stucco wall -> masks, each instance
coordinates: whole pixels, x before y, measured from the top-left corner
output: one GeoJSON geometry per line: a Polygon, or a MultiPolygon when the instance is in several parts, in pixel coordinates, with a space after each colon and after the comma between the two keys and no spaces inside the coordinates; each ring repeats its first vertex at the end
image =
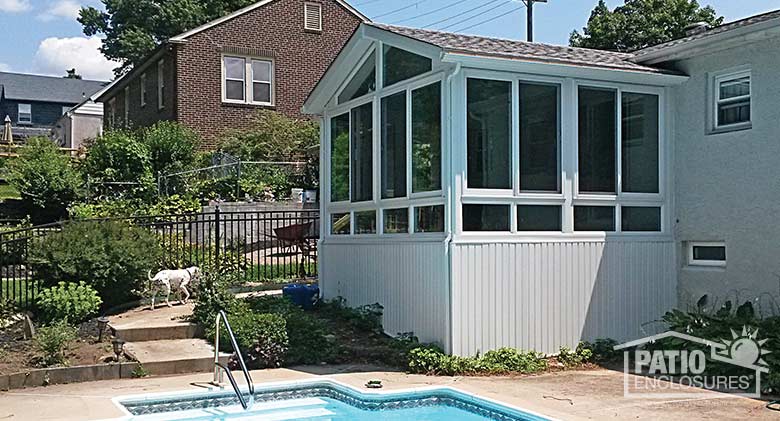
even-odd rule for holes
{"type": "Polygon", "coordinates": [[[675,155],[676,237],[680,252],[678,289],[681,308],[705,294],[709,294],[711,304],[719,304],[738,295],[739,301],[759,297],[764,309],[771,303],[780,301],[780,226],[777,221],[780,208],[780,183],[777,170],[780,162],[780,44],[780,37],[686,60],[674,65],[690,76],[690,81],[672,90],[677,111],[674,141],[675,155]],[[748,64],[752,71],[753,108],[752,129],[720,134],[706,134],[708,72],[716,72],[748,64]],[[694,268],[687,265],[686,243],[690,241],[725,241],[727,250],[727,264],[725,268],[694,268]]]}

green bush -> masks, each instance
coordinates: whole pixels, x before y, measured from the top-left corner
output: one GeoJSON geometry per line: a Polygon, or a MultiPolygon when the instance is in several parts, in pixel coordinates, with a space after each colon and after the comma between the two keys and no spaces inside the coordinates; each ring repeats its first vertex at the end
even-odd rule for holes
{"type": "Polygon", "coordinates": [[[118,199],[106,200],[94,203],[80,202],[74,204],[68,209],[71,219],[89,219],[140,216],[177,215],[200,212],[201,208],[200,201],[194,198],[184,197],[177,195],[159,198],[150,204],[140,199],[118,199]]]}
{"type": "Polygon", "coordinates": [[[78,172],[73,166],[69,157],[62,154],[53,142],[45,138],[33,138],[28,141],[27,146],[21,149],[19,158],[8,162],[8,182],[20,192],[22,198],[31,208],[31,212],[36,222],[47,222],[58,219],[66,215],[66,211],[69,205],[80,197],[82,186],[82,180],[78,172]]]}
{"type": "Polygon", "coordinates": [[[316,147],[319,142],[319,128],[317,123],[310,120],[298,120],[289,118],[278,112],[264,110],[259,112],[253,121],[251,128],[244,130],[237,130],[229,133],[220,141],[220,150],[245,160],[260,161],[264,160],[277,161],[287,161],[292,158],[305,156],[310,149],[316,147]]]}
{"type": "Polygon", "coordinates": [[[580,344],[583,347],[592,351],[592,356],[591,360],[596,363],[604,363],[614,361],[622,355],[621,351],[618,351],[614,349],[619,343],[613,339],[598,339],[593,342],[584,342],[580,344]]]}
{"type": "Polygon", "coordinates": [[[31,250],[30,260],[37,275],[45,286],[52,286],[62,282],[75,282],[83,280],[97,291],[105,306],[110,307],[125,303],[137,297],[146,281],[148,269],[156,268],[161,252],[156,236],[147,230],[117,221],[85,222],[66,223],[61,232],[52,234],[37,242],[31,250]]]}
{"type": "Polygon", "coordinates": [[[90,143],[87,150],[88,154],[83,164],[83,170],[88,178],[92,195],[115,198],[141,198],[147,200],[151,198],[155,191],[155,182],[152,172],[150,153],[146,145],[137,139],[132,132],[118,130],[108,132],[90,143]],[[106,183],[131,183],[118,185],[104,184],[106,183]]]}
{"type": "Polygon", "coordinates": [[[320,311],[330,316],[344,320],[357,330],[368,331],[372,331],[376,333],[383,333],[382,325],[383,307],[377,303],[354,308],[347,306],[343,298],[339,297],[326,302],[320,303],[320,311]]]}
{"type": "Polygon", "coordinates": [[[277,368],[282,366],[285,362],[285,356],[289,348],[288,329],[286,325],[286,321],[282,316],[275,314],[261,314],[253,317],[255,331],[254,336],[255,340],[253,344],[246,349],[247,365],[256,368],[277,368]]]}
{"type": "Polygon", "coordinates": [[[77,336],[77,329],[69,324],[66,320],[59,320],[51,325],[39,328],[36,332],[34,339],[34,343],[35,347],[40,353],[37,360],[38,365],[45,367],[56,365],[67,364],[65,353],[72,342],[76,340],[77,336]]]}
{"type": "Polygon", "coordinates": [[[562,364],[567,368],[574,368],[579,367],[591,361],[594,354],[585,342],[581,342],[575,350],[565,346],[561,347],[557,358],[558,362],[562,364]]]}
{"type": "Polygon", "coordinates": [[[218,311],[224,311],[229,312],[238,306],[238,302],[233,293],[229,291],[229,284],[223,277],[216,273],[210,272],[204,270],[199,281],[195,285],[195,291],[197,298],[191,319],[193,322],[203,326],[208,332],[212,332],[208,336],[213,338],[213,329],[218,311]]]}
{"type": "Polygon", "coordinates": [[[524,351],[511,348],[503,348],[485,353],[484,356],[464,357],[444,354],[440,348],[427,346],[415,348],[409,351],[409,357],[408,368],[409,372],[418,374],[452,376],[461,375],[473,375],[521,373],[534,373],[546,370],[548,366],[547,361],[542,355],[533,351],[524,351]]]}
{"type": "Polygon", "coordinates": [[[97,313],[102,302],[95,289],[87,285],[82,280],[79,284],[73,283],[60,282],[57,286],[49,288],[43,289],[40,293],[36,301],[36,306],[42,321],[47,324],[59,320],[67,320],[68,322],[77,324],[82,322],[97,313]]]}
{"type": "Polygon", "coordinates": [[[155,177],[161,174],[169,174],[189,169],[195,161],[195,152],[200,141],[196,132],[176,122],[161,121],[146,129],[142,133],[142,141],[149,151],[152,171],[155,177]]]}

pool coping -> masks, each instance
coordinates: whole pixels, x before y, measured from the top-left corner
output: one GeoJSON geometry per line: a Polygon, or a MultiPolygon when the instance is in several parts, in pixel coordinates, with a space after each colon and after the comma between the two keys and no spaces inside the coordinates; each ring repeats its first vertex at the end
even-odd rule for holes
{"type": "MultiPolygon", "coordinates": [[[[263,383],[255,386],[255,393],[293,387],[329,387],[369,399],[401,397],[407,397],[417,395],[427,395],[433,392],[441,392],[452,395],[467,402],[491,409],[509,413],[518,416],[530,416],[541,420],[560,421],[556,418],[490,398],[477,395],[452,386],[429,386],[388,390],[364,390],[328,377],[314,379],[294,380],[263,383]]],[[[215,392],[230,392],[230,388],[212,386],[204,391],[185,390],[181,391],[138,394],[112,397],[111,401],[124,415],[118,418],[107,419],[102,421],[129,421],[137,418],[123,404],[123,402],[135,402],[168,398],[172,399],[201,398],[215,392]]],[[[248,388],[244,386],[240,388],[242,392],[248,393],[248,388]]]]}

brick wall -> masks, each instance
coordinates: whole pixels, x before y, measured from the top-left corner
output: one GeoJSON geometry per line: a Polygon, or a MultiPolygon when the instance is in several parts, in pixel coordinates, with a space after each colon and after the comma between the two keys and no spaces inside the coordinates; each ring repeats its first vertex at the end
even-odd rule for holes
{"type": "Polygon", "coordinates": [[[261,108],[273,109],[293,118],[302,118],[300,111],[306,98],[345,44],[360,24],[360,20],[333,0],[314,0],[322,4],[323,32],[317,33],[304,31],[304,0],[279,0],[192,36],[185,43],[176,46],[178,99],[177,114],[179,121],[197,130],[208,144],[213,145],[219,135],[226,130],[248,127],[254,114],[261,108]],[[222,103],[222,71],[221,56],[226,53],[239,53],[260,58],[273,58],[275,68],[275,105],[271,107],[222,103]]]}

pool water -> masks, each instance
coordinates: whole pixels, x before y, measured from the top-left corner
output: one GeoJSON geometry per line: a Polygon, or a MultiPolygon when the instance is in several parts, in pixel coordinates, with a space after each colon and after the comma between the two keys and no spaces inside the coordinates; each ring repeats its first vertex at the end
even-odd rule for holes
{"type": "Polygon", "coordinates": [[[535,414],[509,407],[449,388],[444,388],[388,393],[365,393],[340,384],[321,383],[270,388],[255,392],[256,403],[247,412],[238,404],[235,395],[222,391],[193,395],[183,395],[152,398],[148,397],[120,400],[119,404],[130,414],[124,419],[136,421],[241,421],[256,420],[271,421],[304,420],[316,421],[325,420],[338,421],[342,420],[435,421],[455,420],[470,421],[498,420],[503,421],[543,421],[548,419],[535,414]]]}

